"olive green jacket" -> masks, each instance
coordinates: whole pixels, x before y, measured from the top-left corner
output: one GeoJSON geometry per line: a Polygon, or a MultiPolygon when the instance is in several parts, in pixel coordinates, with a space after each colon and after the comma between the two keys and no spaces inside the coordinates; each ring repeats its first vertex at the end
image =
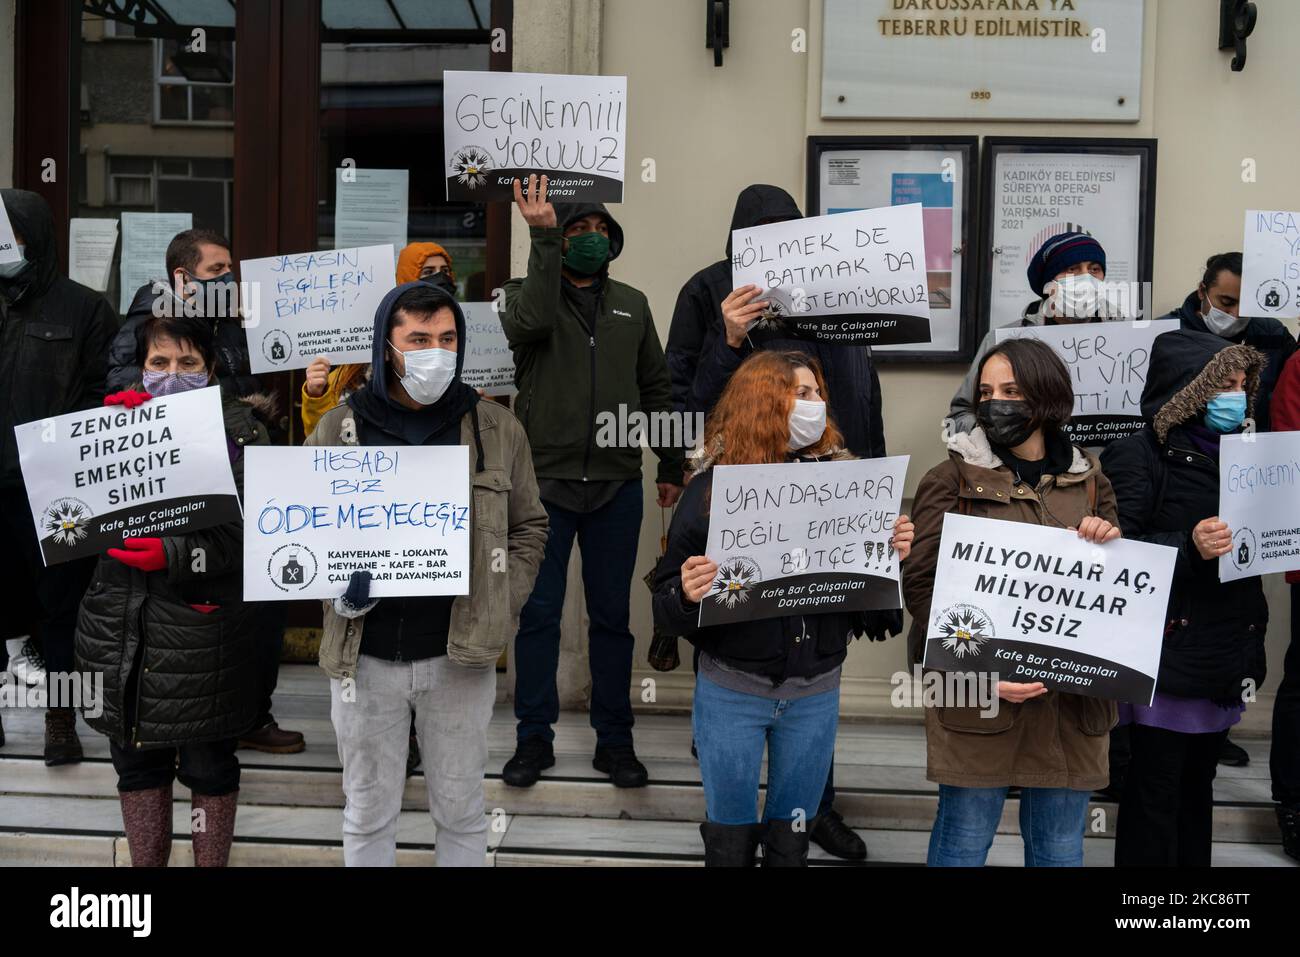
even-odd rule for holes
{"type": "MultiPolygon", "coordinates": [[[[473,417],[468,413],[461,419],[461,444],[470,447],[470,593],[453,599],[447,649],[449,660],[467,667],[492,667],[517,630],[519,614],[531,591],[543,556],[548,530],[548,517],[540,501],[528,441],[520,424],[508,409],[492,401],[480,401],[477,406],[485,469],[477,473],[473,417]]],[[[355,677],[365,615],[350,620],[335,613],[332,601],[324,601],[324,631],[319,654],[319,665],[333,678],[355,677]]],[[[358,445],[355,412],[346,403],[325,413],[305,443],[309,446],[358,445]]]]}

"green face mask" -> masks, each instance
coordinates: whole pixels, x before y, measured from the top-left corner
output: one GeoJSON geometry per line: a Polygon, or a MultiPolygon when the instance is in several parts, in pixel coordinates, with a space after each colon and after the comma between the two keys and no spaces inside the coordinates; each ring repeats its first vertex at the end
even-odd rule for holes
{"type": "Polygon", "coordinates": [[[609,258],[610,243],[609,238],[598,232],[586,232],[567,239],[568,248],[563,259],[564,265],[574,272],[584,276],[596,274],[609,258]]]}

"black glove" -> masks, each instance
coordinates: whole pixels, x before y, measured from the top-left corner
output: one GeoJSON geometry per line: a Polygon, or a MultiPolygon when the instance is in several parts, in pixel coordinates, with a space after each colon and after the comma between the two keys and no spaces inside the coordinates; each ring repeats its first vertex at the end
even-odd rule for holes
{"type": "Polygon", "coordinates": [[[858,618],[854,628],[855,633],[872,641],[885,641],[890,636],[899,634],[902,630],[903,624],[902,610],[880,610],[858,612],[858,618]]]}
{"type": "Polygon", "coordinates": [[[356,570],[351,573],[348,586],[342,598],[342,602],[351,609],[359,611],[370,604],[370,586],[372,574],[369,570],[356,570]]]}

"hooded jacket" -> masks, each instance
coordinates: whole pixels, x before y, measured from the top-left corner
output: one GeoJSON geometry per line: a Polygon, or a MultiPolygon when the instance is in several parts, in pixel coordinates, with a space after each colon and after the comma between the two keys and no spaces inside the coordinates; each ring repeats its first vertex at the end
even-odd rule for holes
{"type": "Polygon", "coordinates": [[[721,303],[733,290],[731,260],[731,231],[752,227],[766,221],[781,221],[802,218],[802,213],[791,196],[781,188],[757,183],[742,190],[737,199],[725,244],[726,258],[698,271],[682,287],[675,306],[669,332],[667,354],[674,408],[683,412],[709,414],[735,370],[747,356],[757,349],[794,350],[816,357],[828,381],[831,415],[843,432],[848,449],[860,457],[878,457],[886,454],[879,378],[868,346],[836,345],[789,338],[768,329],[751,328],[747,341],[737,350],[727,345],[721,303]]]}
{"type": "MultiPolygon", "coordinates": [[[[469,446],[470,518],[470,593],[452,599],[448,624],[446,654],[455,664],[483,668],[495,662],[517,629],[519,613],[532,588],[547,540],[548,518],[539,498],[529,445],[521,425],[507,409],[496,402],[479,402],[477,393],[459,380],[467,342],[464,314],[455,299],[437,286],[417,281],[397,286],[384,297],[376,311],[370,381],[343,404],[325,413],[305,443],[309,446],[335,446],[419,444],[422,435],[429,438],[458,422],[458,444],[469,446]],[[435,289],[455,315],[458,338],[456,378],[441,399],[419,412],[410,411],[388,396],[386,346],[389,325],[396,301],[408,290],[422,286],[435,289]]],[[[350,620],[336,613],[332,601],[325,601],[323,634],[319,654],[319,665],[334,679],[354,676],[369,613],[350,620]]],[[[380,599],[411,604],[422,599],[380,599]]]]}
{"type": "Polygon", "coordinates": [[[23,488],[14,432],[15,425],[102,405],[105,392],[106,353],[117,326],[116,315],[104,297],[59,273],[52,212],[45,200],[34,192],[4,188],[0,193],[13,228],[23,240],[29,266],[17,281],[0,283],[0,464],[0,486],[11,489],[23,488]]]}
{"type": "MultiPolygon", "coordinates": [[[[977,787],[1063,787],[1094,790],[1108,783],[1108,733],[1117,721],[1117,706],[1111,701],[1058,690],[1018,704],[999,699],[997,715],[984,717],[978,707],[926,707],[927,779],[942,784],[977,787]]],[[[979,426],[969,433],[955,432],[948,441],[949,458],[926,473],[918,486],[911,515],[915,525],[913,548],[902,568],[904,601],[913,619],[908,641],[910,661],[920,663],[928,625],[944,517],[951,512],[985,518],[1062,528],[1077,527],[1083,516],[1094,515],[1117,522],[1115,495],[1093,454],[1071,445],[1069,465],[1058,474],[1043,474],[1034,487],[1019,481],[997,455],[979,426]]]]}
{"type": "MultiPolygon", "coordinates": [[[[515,359],[516,411],[528,434],[538,478],[593,482],[637,479],[641,476],[642,447],[628,442],[597,442],[597,430],[606,422],[635,422],[641,412],[648,418],[671,410],[669,377],[648,302],[643,292],[608,276],[608,262],[598,275],[594,302],[585,298],[591,293],[568,282],[561,273],[565,226],[595,212],[608,222],[611,262],[623,251],[624,230],[600,203],[555,204],[557,227],[530,227],[531,243],[526,277],[510,279],[505,285],[505,307],[500,319],[515,359]],[[584,305],[593,308],[594,324],[584,312],[584,305]]],[[[658,482],[681,484],[683,451],[679,444],[651,446],[659,459],[658,482]]],[[[676,430],[650,429],[651,434],[665,432],[671,444],[676,430]]]]}
{"type": "Polygon", "coordinates": [[[1178,549],[1156,691],[1174,696],[1241,702],[1242,682],[1252,678],[1258,687],[1265,678],[1264,642],[1269,613],[1259,576],[1225,582],[1218,580],[1218,559],[1202,559],[1190,535],[1195,524],[1219,513],[1219,461],[1203,453],[1189,437],[1186,426],[1199,418],[1225,375],[1245,370],[1249,415],[1253,414],[1265,357],[1250,346],[1236,345],[1211,333],[1179,330],[1155,338],[1140,408],[1148,424],[1137,434],[1110,444],[1102,454],[1102,465],[1115,490],[1123,536],[1178,549]]]}
{"type": "MultiPolygon", "coordinates": [[[[1297,343],[1284,324],[1273,317],[1252,317],[1238,334],[1223,339],[1226,343],[1247,345],[1257,349],[1266,356],[1267,362],[1261,372],[1259,392],[1255,400],[1256,431],[1268,431],[1272,428],[1271,415],[1272,398],[1283,368],[1290,357],[1296,350],[1297,343]]],[[[1182,306],[1163,318],[1178,319],[1182,329],[1215,335],[1206,325],[1200,313],[1201,303],[1197,292],[1193,291],[1184,301],[1182,306]]]]}
{"type": "MultiPolygon", "coordinates": [[[[142,285],[134,296],[121,328],[113,339],[108,356],[107,391],[114,392],[128,389],[141,379],[141,370],[136,360],[138,328],[152,315],[156,304],[159,310],[175,308],[178,313],[183,307],[175,300],[168,281],[159,280],[142,285]]],[[[213,331],[218,360],[217,379],[236,395],[246,397],[258,394],[261,385],[250,369],[246,332],[238,317],[214,317],[209,320],[213,331]]]]}
{"type": "MultiPolygon", "coordinates": [[[[84,674],[102,676],[104,691],[100,716],[84,715],[88,724],[124,748],[148,749],[232,738],[246,731],[257,718],[261,666],[256,644],[258,617],[267,613],[263,604],[242,602],[243,525],[239,522],[162,538],[167,568],[145,573],[106,556],[100,558],[79,610],[75,642],[77,669],[84,674]],[[191,603],[217,605],[207,613],[192,608],[191,603]],[[194,555],[205,556],[201,571],[196,570],[194,555]]],[[[222,406],[232,471],[241,496],[243,492],[243,449],[249,445],[269,445],[267,424],[274,402],[268,395],[239,398],[223,387],[222,406]]]]}

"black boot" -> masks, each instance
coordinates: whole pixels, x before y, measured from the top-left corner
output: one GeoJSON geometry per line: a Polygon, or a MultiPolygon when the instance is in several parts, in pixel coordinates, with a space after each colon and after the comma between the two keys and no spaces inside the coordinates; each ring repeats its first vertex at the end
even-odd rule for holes
{"type": "Polygon", "coordinates": [[[555,760],[552,744],[539,736],[531,736],[517,744],[516,752],[503,768],[502,777],[506,784],[515,787],[530,787],[538,781],[542,770],[554,766],[555,760]]]}
{"type": "Polygon", "coordinates": [[[762,862],[764,867],[806,867],[809,848],[809,835],[806,822],[799,822],[801,828],[797,831],[794,826],[796,822],[785,820],[775,820],[767,822],[767,831],[763,838],[764,853],[762,862]]]}
{"type": "Polygon", "coordinates": [[[593,768],[610,775],[613,784],[620,788],[636,788],[645,787],[648,782],[648,771],[636,756],[632,745],[598,746],[593,759],[593,768]]]}
{"type": "Polygon", "coordinates": [[[757,848],[766,829],[766,824],[728,825],[706,822],[700,825],[700,831],[705,847],[705,867],[754,867],[757,848]]]}
{"type": "Polygon", "coordinates": [[[83,756],[83,750],[76,731],[76,712],[71,708],[49,708],[45,715],[44,762],[48,767],[81,762],[83,756]]]}
{"type": "Polygon", "coordinates": [[[1275,809],[1282,838],[1282,843],[1285,853],[1300,862],[1300,805],[1279,804],[1275,809]]]}
{"type": "Polygon", "coordinates": [[[832,808],[814,818],[809,827],[810,839],[828,853],[842,859],[854,861],[864,861],[867,857],[867,848],[865,842],[851,829],[845,823],[839,812],[832,808]]]}
{"type": "Polygon", "coordinates": [[[1225,737],[1218,759],[1220,765],[1235,767],[1243,767],[1249,765],[1249,756],[1248,752],[1225,737]]]}

